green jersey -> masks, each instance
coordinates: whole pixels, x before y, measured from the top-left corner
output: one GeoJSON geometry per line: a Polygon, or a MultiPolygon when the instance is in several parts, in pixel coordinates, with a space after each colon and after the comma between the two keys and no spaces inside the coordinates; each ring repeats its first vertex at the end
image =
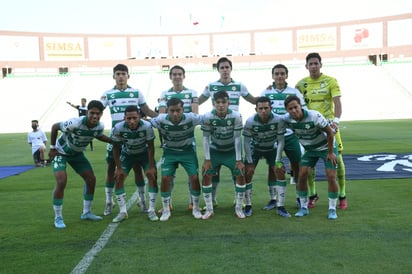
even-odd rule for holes
{"type": "Polygon", "coordinates": [[[210,144],[210,148],[219,151],[230,151],[235,149],[235,145],[234,143],[235,137],[240,136],[243,127],[242,122],[242,118],[241,114],[237,111],[229,109],[226,115],[223,119],[217,115],[216,110],[213,110],[203,115],[203,123],[201,128],[203,132],[204,136],[210,136],[211,140],[210,144]]]}
{"type": "Polygon", "coordinates": [[[185,113],[192,112],[192,103],[197,102],[198,98],[197,91],[183,87],[183,90],[178,92],[173,90],[173,88],[170,89],[162,92],[160,97],[159,108],[167,108],[167,103],[171,98],[175,98],[179,99],[183,101],[183,108],[185,113]]]}
{"type": "Polygon", "coordinates": [[[249,94],[249,92],[245,85],[242,84],[242,83],[231,80],[231,82],[227,84],[223,84],[222,82],[218,81],[210,83],[209,84],[205,89],[202,94],[203,96],[207,98],[211,97],[212,98],[212,102],[214,105],[213,94],[220,91],[225,91],[228,93],[229,97],[229,108],[232,110],[239,111],[239,107],[240,97],[247,97],[249,94]]]}
{"type": "Polygon", "coordinates": [[[271,87],[267,89],[264,90],[261,94],[262,97],[267,97],[270,99],[273,112],[280,115],[284,114],[287,112],[285,106],[284,107],[284,102],[287,97],[291,95],[296,95],[300,100],[301,104],[303,108],[306,108],[306,104],[302,95],[297,89],[287,86],[283,89],[277,89],[274,83],[273,83],[271,87]]]}
{"type": "Polygon", "coordinates": [[[322,74],[318,79],[312,79],[311,77],[307,77],[299,81],[297,85],[297,89],[301,92],[304,98],[307,105],[308,109],[312,109],[320,112],[325,118],[330,119],[334,119],[334,105],[333,98],[336,97],[341,96],[341,93],[339,85],[336,79],[326,75],[322,74]]]}
{"type": "Polygon", "coordinates": [[[269,119],[266,123],[262,123],[259,119],[258,114],[255,114],[247,119],[243,131],[243,137],[250,138],[251,142],[250,144],[253,149],[254,150],[262,152],[272,151],[274,147],[277,140],[277,136],[278,126],[281,120],[280,116],[273,113],[271,113],[269,119]]]}
{"type": "Polygon", "coordinates": [[[144,106],[146,103],[143,93],[139,90],[132,88],[128,86],[125,90],[120,90],[115,87],[103,93],[100,100],[105,107],[109,106],[110,111],[112,120],[112,128],[117,123],[124,120],[124,111],[128,106],[133,105],[140,107],[144,106]]]}
{"type": "Polygon", "coordinates": [[[84,151],[89,144],[95,137],[102,136],[104,131],[104,124],[100,122],[93,128],[88,128],[87,123],[87,116],[83,116],[74,118],[60,123],[60,130],[62,131],[62,135],[57,139],[56,144],[56,150],[61,154],[70,156],[75,155],[79,153],[84,151]]]}
{"type": "Polygon", "coordinates": [[[111,137],[114,143],[118,143],[122,144],[122,152],[129,155],[133,155],[143,153],[147,151],[147,142],[155,139],[155,135],[150,123],[144,120],[140,120],[137,129],[134,130],[130,129],[125,121],[120,122],[115,125],[112,131],[111,137]]]}
{"type": "Polygon", "coordinates": [[[179,123],[175,124],[171,122],[168,114],[159,114],[156,118],[151,119],[152,126],[159,129],[162,136],[163,136],[164,144],[163,148],[166,150],[177,151],[182,151],[193,150],[193,145],[194,131],[196,126],[201,124],[202,120],[201,116],[197,114],[193,113],[185,113],[182,115],[182,119],[179,123]]]}
{"type": "Polygon", "coordinates": [[[301,121],[297,121],[293,119],[289,114],[281,115],[282,123],[280,124],[278,134],[283,134],[285,127],[292,129],[295,134],[298,138],[302,146],[308,151],[322,151],[328,149],[327,138],[327,134],[322,129],[328,126],[329,122],[322,114],[317,111],[313,110],[303,110],[304,117],[301,121]]]}

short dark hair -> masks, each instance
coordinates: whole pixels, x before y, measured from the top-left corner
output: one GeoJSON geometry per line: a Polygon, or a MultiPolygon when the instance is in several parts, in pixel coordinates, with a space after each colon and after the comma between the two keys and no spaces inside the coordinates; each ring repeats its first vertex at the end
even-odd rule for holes
{"type": "Polygon", "coordinates": [[[295,101],[297,101],[298,104],[301,105],[301,101],[300,101],[299,97],[298,97],[295,95],[291,95],[289,96],[285,99],[284,104],[285,108],[287,108],[287,106],[290,102],[295,101]]]}
{"type": "Polygon", "coordinates": [[[213,97],[214,101],[219,100],[217,99],[222,99],[229,100],[229,96],[227,92],[225,91],[220,91],[215,93],[214,92],[213,97]]]}
{"type": "Polygon", "coordinates": [[[281,64],[279,64],[275,65],[272,69],[272,74],[274,74],[275,69],[277,69],[281,68],[285,69],[286,73],[287,76],[288,74],[288,69],[285,65],[281,64]]]}
{"type": "Polygon", "coordinates": [[[117,71],[123,71],[128,73],[129,71],[127,66],[123,64],[120,64],[116,65],[113,69],[113,74],[117,71]]]}
{"type": "Polygon", "coordinates": [[[226,57],[220,57],[222,58],[218,59],[217,64],[217,68],[219,71],[220,64],[224,62],[228,62],[230,66],[231,70],[233,68],[232,66],[232,62],[226,57]]]}
{"type": "Polygon", "coordinates": [[[139,108],[135,105],[130,105],[128,106],[127,106],[124,112],[125,114],[129,112],[138,112],[136,113],[140,114],[140,108],[139,108]]]}
{"type": "Polygon", "coordinates": [[[38,120],[33,120],[30,122],[34,123],[38,123],[38,120]]]}
{"type": "Polygon", "coordinates": [[[184,103],[183,102],[181,99],[177,98],[172,98],[168,100],[167,103],[167,107],[178,105],[179,105],[183,108],[184,103]]]}
{"type": "Polygon", "coordinates": [[[321,64],[321,55],[320,57],[319,53],[313,52],[314,53],[309,53],[306,57],[306,64],[308,63],[310,59],[315,58],[317,58],[321,64]]]}
{"type": "Polygon", "coordinates": [[[184,76],[185,74],[185,70],[182,66],[176,65],[172,67],[169,71],[169,78],[172,74],[172,72],[174,69],[178,69],[182,70],[184,76]]]}
{"type": "Polygon", "coordinates": [[[89,110],[93,108],[96,108],[99,109],[102,113],[104,109],[103,103],[102,105],[101,101],[97,100],[93,100],[88,103],[87,108],[89,110]]]}
{"type": "Polygon", "coordinates": [[[256,105],[257,107],[258,103],[267,103],[265,102],[269,103],[270,106],[271,104],[271,102],[269,98],[265,96],[259,96],[261,97],[257,97],[256,101],[256,105]]]}

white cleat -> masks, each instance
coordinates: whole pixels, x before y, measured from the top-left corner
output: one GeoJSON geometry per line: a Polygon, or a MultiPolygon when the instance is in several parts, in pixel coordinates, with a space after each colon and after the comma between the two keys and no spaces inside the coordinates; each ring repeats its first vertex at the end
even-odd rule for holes
{"type": "Polygon", "coordinates": [[[168,210],[164,210],[160,218],[160,221],[167,221],[170,217],[171,216],[171,212],[168,210]]]}
{"type": "Polygon", "coordinates": [[[192,212],[193,217],[196,219],[200,219],[202,218],[202,214],[199,209],[193,209],[192,212]]]}
{"type": "Polygon", "coordinates": [[[215,213],[211,210],[206,210],[202,217],[203,220],[207,220],[211,218],[214,214],[215,213]]]}

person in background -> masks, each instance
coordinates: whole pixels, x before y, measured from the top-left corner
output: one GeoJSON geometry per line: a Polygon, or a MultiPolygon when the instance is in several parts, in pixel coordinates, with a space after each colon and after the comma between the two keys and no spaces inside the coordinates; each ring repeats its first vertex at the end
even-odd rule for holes
{"type": "Polygon", "coordinates": [[[91,164],[85,156],[84,151],[87,146],[93,138],[97,139],[104,142],[110,143],[111,139],[104,134],[104,124],[99,121],[103,113],[104,107],[100,101],[94,100],[87,105],[88,110],[87,115],[61,122],[53,124],[51,131],[49,156],[56,181],[55,187],[53,193],[53,207],[55,215],[54,224],[56,228],[61,229],[66,227],[62,216],[64,192],[67,184],[67,165],[71,166],[75,172],[83,178],[85,186],[84,191],[83,211],[80,217],[83,220],[90,220],[97,221],[103,218],[96,215],[91,211],[95,191],[96,179],[91,164]],[[58,131],[63,132],[58,138],[58,131]]]}
{"type": "Polygon", "coordinates": [[[32,120],[31,123],[32,131],[28,133],[28,142],[31,147],[34,162],[37,167],[45,167],[47,163],[47,162],[44,157],[46,152],[47,139],[46,135],[39,127],[38,120],[32,120]]]}
{"type": "MultiPolygon", "coordinates": [[[[78,110],[78,116],[86,116],[87,114],[87,102],[86,98],[81,98],[81,105],[75,105],[70,102],[65,102],[68,104],[72,107],[78,110]]],[[[90,150],[93,151],[93,143],[91,140],[90,145],[90,150]]]]}

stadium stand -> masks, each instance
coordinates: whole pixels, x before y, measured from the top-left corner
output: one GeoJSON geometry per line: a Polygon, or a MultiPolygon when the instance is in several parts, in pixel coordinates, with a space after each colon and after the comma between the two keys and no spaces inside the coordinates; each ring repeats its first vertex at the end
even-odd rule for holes
{"type": "MultiPolygon", "coordinates": [[[[1,133],[16,132],[25,132],[29,130],[29,123],[31,119],[39,119],[42,130],[49,131],[54,122],[68,119],[77,115],[72,108],[67,106],[66,101],[78,102],[83,96],[90,100],[99,99],[102,93],[114,85],[110,70],[103,73],[94,74],[90,73],[74,73],[63,76],[32,76],[10,77],[0,80],[0,90],[4,91],[2,98],[4,103],[1,109],[2,121],[1,133]]],[[[343,93],[342,100],[344,107],[343,120],[363,120],[412,118],[412,85],[408,78],[408,73],[412,68],[412,62],[394,63],[377,66],[366,64],[354,64],[348,65],[324,64],[322,71],[338,79],[343,93]]],[[[156,105],[158,97],[163,90],[171,86],[168,71],[132,71],[129,84],[134,87],[139,88],[144,94],[148,104],[153,110],[156,105]]],[[[232,76],[235,80],[242,81],[253,95],[258,96],[262,90],[271,83],[271,67],[235,67],[232,76]]],[[[186,75],[185,86],[198,90],[199,95],[208,82],[216,80],[218,76],[216,71],[211,69],[205,70],[187,70],[186,75]]],[[[301,78],[306,76],[307,72],[303,66],[290,66],[289,77],[289,84],[293,85],[301,78]]],[[[254,107],[242,99],[241,104],[242,113],[245,118],[254,113],[254,107]]],[[[209,100],[203,104],[200,109],[201,113],[208,111],[212,106],[209,100]]],[[[106,112],[102,119],[106,125],[110,125],[110,116],[106,112]]]]}

